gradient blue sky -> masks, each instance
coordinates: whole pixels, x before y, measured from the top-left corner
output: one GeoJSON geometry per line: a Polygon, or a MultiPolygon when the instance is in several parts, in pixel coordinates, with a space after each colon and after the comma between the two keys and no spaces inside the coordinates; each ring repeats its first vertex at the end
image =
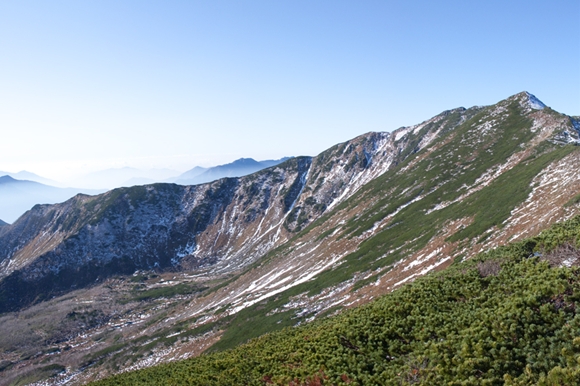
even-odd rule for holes
{"type": "Polygon", "coordinates": [[[453,107],[491,104],[523,90],[533,93],[546,104],[563,113],[580,116],[580,0],[545,1],[314,1],[61,1],[37,1],[0,1],[0,169],[13,172],[26,169],[58,180],[75,173],[109,167],[168,167],[182,170],[228,162],[243,156],[264,159],[293,155],[315,155],[334,144],[369,131],[387,131],[420,122],[453,107]]]}

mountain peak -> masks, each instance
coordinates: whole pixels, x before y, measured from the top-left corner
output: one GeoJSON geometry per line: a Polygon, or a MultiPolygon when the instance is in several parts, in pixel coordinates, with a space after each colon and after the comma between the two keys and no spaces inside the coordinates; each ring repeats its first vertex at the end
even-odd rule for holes
{"type": "Polygon", "coordinates": [[[7,183],[12,183],[16,181],[18,181],[17,180],[8,175],[5,175],[0,177],[0,184],[7,183]]]}
{"type": "MultiPolygon", "coordinates": [[[[238,166],[245,165],[256,165],[260,163],[252,158],[241,158],[232,162],[230,165],[234,165],[238,166]]],[[[227,164],[225,165],[219,165],[222,166],[226,166],[227,164]]]]}
{"type": "Polygon", "coordinates": [[[518,100],[522,106],[522,107],[526,107],[530,108],[534,110],[542,110],[547,106],[534,95],[526,91],[523,91],[507,99],[518,100]]]}
{"type": "Polygon", "coordinates": [[[542,102],[535,96],[532,94],[528,92],[525,92],[528,98],[528,102],[531,108],[538,110],[540,110],[546,107],[546,105],[542,102]]]}

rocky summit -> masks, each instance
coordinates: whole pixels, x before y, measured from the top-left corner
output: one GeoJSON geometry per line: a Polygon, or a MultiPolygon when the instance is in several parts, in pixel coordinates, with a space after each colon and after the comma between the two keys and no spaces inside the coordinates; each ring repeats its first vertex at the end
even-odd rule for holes
{"type": "Polygon", "coordinates": [[[230,348],[260,335],[325,317],[370,301],[422,276],[502,245],[533,236],[557,222],[567,220],[580,213],[580,120],[552,110],[530,93],[521,92],[494,105],[451,109],[419,124],[384,133],[368,133],[335,146],[314,157],[297,157],[250,175],[191,186],[159,184],[116,189],[97,196],[78,195],[62,204],[35,206],[11,225],[0,226],[0,318],[4,330],[0,342],[0,385],[26,379],[35,382],[80,384],[116,373],[230,348]]]}

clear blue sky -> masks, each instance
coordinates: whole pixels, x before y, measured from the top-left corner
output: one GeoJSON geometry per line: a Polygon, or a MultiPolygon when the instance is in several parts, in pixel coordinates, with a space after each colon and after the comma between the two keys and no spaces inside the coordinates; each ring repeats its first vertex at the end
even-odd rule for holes
{"type": "Polygon", "coordinates": [[[73,172],[116,166],[188,168],[227,162],[243,156],[263,159],[294,155],[315,155],[334,144],[369,131],[387,131],[421,122],[449,108],[491,104],[523,90],[533,93],[546,104],[563,113],[580,116],[580,1],[488,1],[273,1],[0,1],[0,170],[17,171],[24,168],[56,179],[73,172]]]}

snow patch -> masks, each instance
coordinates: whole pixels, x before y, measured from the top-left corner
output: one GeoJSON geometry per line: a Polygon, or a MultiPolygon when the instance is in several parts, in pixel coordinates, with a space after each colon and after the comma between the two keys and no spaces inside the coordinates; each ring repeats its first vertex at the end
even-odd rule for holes
{"type": "Polygon", "coordinates": [[[532,94],[528,93],[526,93],[528,98],[528,105],[533,109],[537,110],[541,110],[545,108],[547,106],[532,94]]]}
{"type": "Polygon", "coordinates": [[[191,255],[194,253],[197,248],[197,244],[193,241],[189,241],[185,247],[181,246],[176,250],[176,254],[177,258],[182,258],[186,256],[191,255]]]}
{"type": "Polygon", "coordinates": [[[410,131],[411,131],[412,127],[404,127],[406,128],[402,128],[395,132],[395,141],[397,141],[399,140],[403,137],[410,131]]]}

